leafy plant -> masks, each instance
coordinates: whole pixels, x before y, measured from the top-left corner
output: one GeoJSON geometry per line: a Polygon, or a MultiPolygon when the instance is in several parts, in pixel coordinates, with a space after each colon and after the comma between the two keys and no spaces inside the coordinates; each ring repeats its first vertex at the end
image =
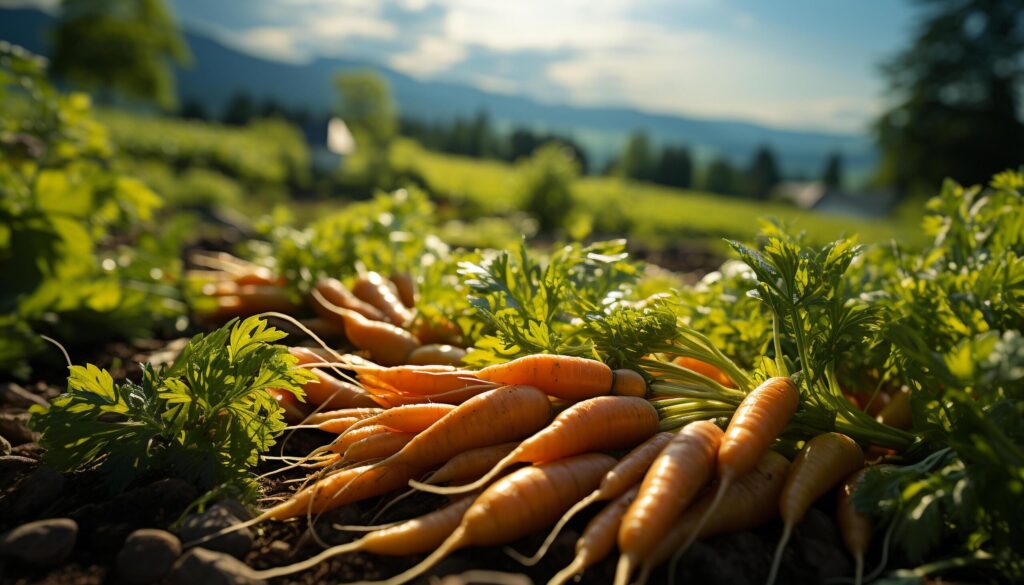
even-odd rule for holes
{"type": "Polygon", "coordinates": [[[148,473],[165,473],[193,482],[206,490],[224,484],[244,486],[251,482],[250,469],[258,463],[259,456],[274,444],[274,439],[285,427],[282,411],[266,389],[277,388],[302,397],[302,384],[312,379],[308,371],[295,367],[296,359],[282,346],[273,344],[287,335],[255,316],[240,322],[233,322],[209,334],[194,336],[169,368],[155,368],[144,364],[141,382],[115,382],[108,372],[92,365],[70,367],[67,392],[55,399],[49,407],[32,407],[31,427],[40,433],[48,462],[65,472],[97,467],[115,489],[123,487],[135,478],[148,473]]]}

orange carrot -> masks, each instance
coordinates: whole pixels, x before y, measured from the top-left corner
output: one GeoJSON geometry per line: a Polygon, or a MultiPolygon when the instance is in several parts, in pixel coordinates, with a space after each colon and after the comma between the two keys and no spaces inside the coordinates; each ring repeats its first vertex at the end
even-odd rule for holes
{"type": "MultiPolygon", "coordinates": [[[[372,305],[358,298],[343,285],[339,280],[332,278],[324,278],[317,282],[314,289],[322,295],[330,304],[357,312],[368,319],[380,321],[386,320],[385,314],[372,305]]],[[[330,321],[336,321],[337,319],[326,306],[317,303],[316,298],[311,296],[311,303],[314,310],[320,317],[330,321]]]]}
{"type": "Polygon", "coordinates": [[[400,366],[388,368],[373,366],[350,365],[348,367],[359,374],[361,381],[366,378],[369,384],[398,393],[431,396],[459,389],[488,384],[483,380],[475,377],[475,372],[467,370],[460,370],[450,366],[400,366]]]}
{"type": "Polygon", "coordinates": [[[313,568],[330,558],[345,553],[361,551],[390,556],[404,556],[420,554],[432,551],[442,545],[458,527],[465,513],[474,502],[474,498],[466,497],[458,500],[443,508],[417,518],[371,532],[356,541],[336,546],[323,551],[311,558],[292,565],[255,572],[254,578],[267,580],[289,575],[313,568]]]}
{"type": "Polygon", "coordinates": [[[858,483],[868,468],[862,468],[845,479],[838,492],[836,517],[844,544],[855,560],[855,585],[860,585],[863,581],[864,559],[871,541],[872,525],[869,518],[855,509],[852,503],[852,497],[858,483]]]}
{"type": "Polygon", "coordinates": [[[614,379],[612,387],[612,393],[616,395],[625,396],[629,396],[646,397],[648,390],[647,382],[642,375],[633,370],[627,369],[620,369],[612,371],[614,379]]]}
{"type": "Polygon", "coordinates": [[[469,546],[491,546],[506,543],[522,537],[552,523],[572,505],[596,487],[605,473],[615,464],[615,460],[607,455],[590,453],[571,457],[536,466],[524,467],[501,479],[484,491],[472,504],[451,536],[418,565],[382,583],[389,585],[400,585],[417,577],[455,550],[469,546]]]}
{"type": "Polygon", "coordinates": [[[426,404],[409,405],[385,410],[379,414],[362,420],[350,427],[349,432],[365,426],[379,425],[398,432],[417,433],[424,430],[454,410],[455,406],[447,404],[442,404],[424,403],[426,404]]]}
{"type": "Polygon", "coordinates": [[[413,487],[435,493],[447,494],[460,493],[480,488],[509,466],[518,463],[543,463],[586,452],[612,450],[632,447],[649,438],[657,432],[658,419],[657,412],[651,404],[642,398],[611,396],[601,396],[574,404],[560,413],[550,425],[523,442],[485,475],[475,482],[462,486],[438,487],[414,481],[409,483],[413,487]]]}
{"type": "Polygon", "coordinates": [[[304,423],[314,425],[330,420],[340,418],[353,418],[358,420],[370,417],[380,413],[385,409],[377,408],[349,408],[347,409],[331,410],[314,413],[310,415],[305,419],[304,423]]]}
{"type": "Polygon", "coordinates": [[[364,438],[351,444],[344,452],[343,458],[346,463],[362,462],[389,457],[399,451],[415,438],[416,434],[403,432],[388,431],[364,438]]]}
{"type": "Polygon", "coordinates": [[[263,512],[256,521],[267,519],[281,519],[303,515],[309,510],[318,512],[389,492],[405,486],[408,481],[444,463],[458,454],[476,448],[517,440],[534,433],[550,421],[550,403],[546,395],[535,388],[520,385],[500,387],[471,398],[417,436],[399,452],[377,464],[346,470],[327,477],[297,493],[290,499],[263,512]]]}
{"type": "Polygon", "coordinates": [[[616,584],[626,584],[636,564],[649,556],[667,532],[678,515],[691,503],[698,493],[713,477],[716,460],[723,432],[717,425],[708,421],[698,421],[688,425],[679,432],[657,457],[642,482],[638,496],[625,515],[617,535],[621,554],[615,580],[616,584]]]}
{"type": "Polygon", "coordinates": [[[615,499],[640,482],[653,462],[675,435],[668,432],[661,432],[653,436],[635,448],[619,461],[613,469],[608,472],[598,488],[571,508],[557,523],[536,553],[530,557],[523,557],[517,553],[509,552],[522,563],[531,567],[543,557],[565,525],[579,512],[595,502],[615,499]]]}
{"type": "Polygon", "coordinates": [[[463,342],[462,332],[456,324],[447,320],[428,320],[421,317],[414,326],[413,330],[416,336],[422,344],[442,344],[461,345],[463,342]]]}
{"type": "Polygon", "coordinates": [[[575,546],[576,555],[571,563],[554,576],[547,585],[560,585],[566,582],[575,575],[583,571],[604,558],[613,550],[622,520],[630,506],[635,500],[640,489],[640,485],[635,485],[609,504],[590,521],[575,546]]]}
{"type": "Polygon", "coordinates": [[[315,425],[319,430],[329,433],[340,435],[348,430],[356,423],[363,419],[355,417],[339,417],[325,420],[315,425]]]}
{"type": "Polygon", "coordinates": [[[736,388],[735,383],[721,370],[715,366],[695,358],[679,356],[674,359],[673,363],[703,375],[728,388],[736,388]]]}
{"type": "Polygon", "coordinates": [[[890,401],[882,409],[878,414],[876,418],[879,422],[895,428],[904,430],[912,428],[913,422],[912,414],[910,404],[910,393],[908,389],[903,388],[891,394],[890,401]]]}
{"type": "Polygon", "coordinates": [[[477,378],[503,384],[527,384],[537,387],[551,396],[571,401],[577,401],[608,394],[612,391],[613,379],[612,370],[600,361],[571,356],[544,354],[537,354],[519,358],[510,362],[487,367],[474,373],[477,378]]]}
{"type": "Polygon", "coordinates": [[[306,383],[303,387],[308,402],[313,405],[329,409],[360,407],[372,407],[377,405],[370,395],[357,386],[333,377],[325,371],[318,368],[308,370],[315,375],[316,379],[306,383]]]}
{"type": "Polygon", "coordinates": [[[330,444],[323,448],[336,453],[343,454],[354,443],[364,439],[375,435],[393,432],[393,430],[385,426],[379,425],[370,425],[343,434],[330,444]]]}
{"type": "Polygon", "coordinates": [[[779,504],[780,514],[784,522],[784,530],[774,557],[767,583],[771,585],[775,580],[781,562],[781,558],[795,525],[801,521],[809,508],[815,501],[852,473],[864,466],[864,455],[859,445],[848,436],[837,433],[826,433],[816,436],[805,444],[790,466],[779,504]]]}
{"type": "Polygon", "coordinates": [[[397,326],[402,326],[412,321],[412,313],[400,300],[381,275],[371,271],[356,279],[352,288],[352,292],[355,296],[374,307],[383,314],[390,323],[397,326]]]}
{"type": "Polygon", "coordinates": [[[720,481],[711,492],[703,495],[676,520],[672,528],[658,544],[643,566],[639,583],[644,583],[652,568],[674,557],[673,564],[695,539],[754,528],[776,517],[779,508],[769,504],[778,500],[784,484],[789,461],[774,451],[766,451],[753,469],[727,485],[720,481]],[[718,501],[728,501],[729,505],[719,509],[718,501]]]}
{"type": "MultiPolygon", "coordinates": [[[[746,396],[734,413],[722,438],[717,457],[717,476],[720,486],[716,493],[719,498],[727,493],[730,484],[753,469],[762,456],[781,433],[799,406],[799,390],[789,377],[774,377],[766,380],[746,396]]],[[[700,523],[691,535],[691,540],[684,544],[683,549],[687,548],[702,530],[700,523]]],[[[712,517],[721,501],[716,501],[708,509],[705,516],[712,517]]]]}
{"type": "Polygon", "coordinates": [[[414,350],[409,356],[408,363],[414,365],[445,365],[458,366],[462,365],[462,361],[466,354],[466,350],[454,346],[442,344],[432,344],[428,345],[424,345],[414,350]]]}
{"type": "Polygon", "coordinates": [[[416,286],[415,279],[407,272],[393,272],[388,278],[394,285],[399,298],[404,306],[410,309],[414,308],[416,303],[416,286]]]}
{"type": "Polygon", "coordinates": [[[313,290],[311,294],[325,311],[324,318],[342,319],[347,339],[359,349],[369,351],[374,360],[383,365],[398,365],[404,363],[411,352],[419,346],[419,342],[407,331],[389,323],[370,320],[357,312],[331,304],[318,290],[313,290]]]}
{"type": "Polygon", "coordinates": [[[477,448],[458,454],[433,473],[429,477],[424,483],[439,484],[453,482],[461,482],[475,480],[486,473],[518,446],[519,442],[508,442],[495,445],[477,448]]]}

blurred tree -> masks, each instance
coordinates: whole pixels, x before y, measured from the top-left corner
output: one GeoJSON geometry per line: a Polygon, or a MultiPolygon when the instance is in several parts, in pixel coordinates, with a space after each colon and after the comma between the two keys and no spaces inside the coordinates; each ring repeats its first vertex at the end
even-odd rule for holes
{"type": "Polygon", "coordinates": [[[773,151],[767,146],[761,146],[755,153],[746,174],[745,188],[746,192],[750,197],[758,199],[767,199],[772,189],[780,180],[780,176],[773,151]]]}
{"type": "Polygon", "coordinates": [[[692,161],[688,148],[682,147],[665,146],[662,150],[651,179],[660,184],[680,188],[690,188],[692,184],[692,161]]]}
{"type": "Polygon", "coordinates": [[[59,78],[94,92],[104,101],[109,101],[114,94],[153,102],[164,108],[171,109],[176,105],[176,96],[173,63],[186,64],[191,58],[186,44],[180,35],[173,17],[162,0],[63,0],[61,14],[54,33],[52,69],[59,78]]]}
{"type": "Polygon", "coordinates": [[[544,145],[537,149],[530,158],[523,160],[518,167],[518,177],[523,203],[523,210],[537,219],[539,232],[550,235],[562,228],[574,205],[573,184],[579,175],[579,167],[570,149],[561,144],[552,142],[544,145]]]}
{"type": "Polygon", "coordinates": [[[723,158],[716,158],[707,168],[703,184],[703,190],[713,193],[729,195],[733,195],[737,193],[737,182],[735,170],[729,161],[723,158]]]}
{"type": "Polygon", "coordinates": [[[379,74],[370,70],[338,73],[335,79],[335,84],[339,92],[339,100],[335,111],[347,124],[355,139],[357,152],[365,158],[367,178],[374,186],[384,185],[387,181],[386,175],[390,173],[389,157],[390,145],[397,132],[398,126],[398,114],[397,107],[392,99],[390,88],[386,80],[379,74]]]}
{"type": "Polygon", "coordinates": [[[256,116],[256,107],[252,98],[246,92],[237,92],[232,97],[226,106],[222,117],[222,121],[227,124],[236,125],[245,125],[256,116]]]}
{"type": "Polygon", "coordinates": [[[822,183],[827,187],[832,188],[837,188],[841,187],[842,181],[842,161],[841,154],[837,152],[833,152],[829,156],[826,161],[824,169],[821,178],[822,183]]]}
{"type": "Polygon", "coordinates": [[[618,166],[623,176],[640,180],[651,180],[654,174],[655,160],[649,138],[645,132],[639,131],[632,134],[627,143],[618,166]]]}
{"type": "Polygon", "coordinates": [[[180,110],[179,116],[186,119],[204,120],[208,120],[208,115],[204,106],[198,99],[190,98],[185,101],[180,110]]]}
{"type": "Polygon", "coordinates": [[[882,154],[877,179],[904,192],[912,192],[935,189],[947,175],[965,184],[984,183],[994,172],[1019,165],[1024,159],[1024,134],[1019,97],[1024,75],[1024,0],[916,0],[924,13],[911,45],[883,66],[893,97],[892,106],[876,122],[874,129],[882,154]]]}

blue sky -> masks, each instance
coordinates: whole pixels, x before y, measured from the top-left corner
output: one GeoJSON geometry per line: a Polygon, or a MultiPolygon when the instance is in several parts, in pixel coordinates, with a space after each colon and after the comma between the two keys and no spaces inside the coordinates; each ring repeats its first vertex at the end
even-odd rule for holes
{"type": "Polygon", "coordinates": [[[594,105],[624,105],[652,111],[720,118],[737,118],[785,127],[861,131],[883,104],[884,85],[878,74],[877,63],[907,43],[914,23],[915,10],[908,0],[187,0],[169,0],[181,21],[191,28],[212,33],[233,46],[273,58],[302,62],[320,55],[370,59],[417,77],[463,82],[494,91],[524,94],[546,101],[594,105]]]}

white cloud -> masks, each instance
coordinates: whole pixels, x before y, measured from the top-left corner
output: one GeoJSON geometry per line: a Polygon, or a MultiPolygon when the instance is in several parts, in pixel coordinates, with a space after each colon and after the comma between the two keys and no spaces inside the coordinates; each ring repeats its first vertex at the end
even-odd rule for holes
{"type": "Polygon", "coordinates": [[[389,64],[397,69],[419,77],[429,77],[439,72],[447,70],[464,58],[466,54],[466,49],[460,45],[441,38],[425,38],[420,41],[414,49],[394,56],[390,59],[389,64]]]}

